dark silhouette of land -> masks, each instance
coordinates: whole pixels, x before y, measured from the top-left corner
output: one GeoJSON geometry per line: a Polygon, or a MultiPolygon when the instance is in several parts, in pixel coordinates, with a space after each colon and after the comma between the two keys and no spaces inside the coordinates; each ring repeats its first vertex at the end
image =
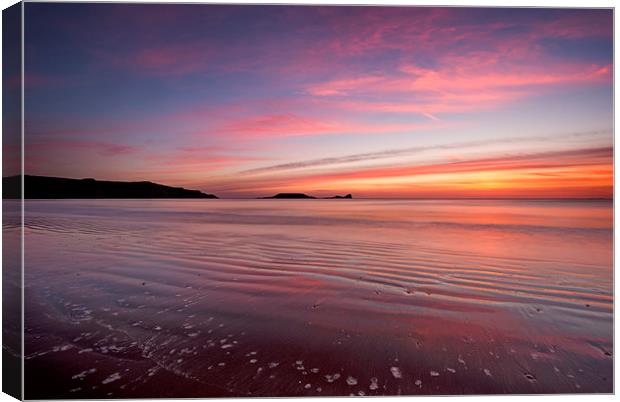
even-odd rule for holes
{"type": "Polygon", "coordinates": [[[331,197],[327,197],[327,198],[332,199],[351,199],[353,198],[351,194],[348,194],[344,196],[336,195],[331,197]]]}
{"type": "Polygon", "coordinates": [[[279,193],[275,195],[268,197],[260,197],[258,198],[265,199],[315,199],[316,197],[311,196],[301,193],[279,193]]]}
{"type": "MultiPolygon", "coordinates": [[[[301,193],[279,193],[275,195],[270,197],[258,197],[264,199],[315,199],[318,197],[311,196],[301,193]]],[[[352,194],[348,194],[344,196],[337,195],[330,197],[324,197],[324,199],[352,199],[352,194]]]]}
{"type": "MultiPolygon", "coordinates": [[[[163,198],[206,198],[213,199],[218,197],[212,194],[207,194],[197,190],[190,190],[179,187],[171,187],[146,181],[137,182],[105,181],[96,180],[91,178],[81,179],[74,179],[40,176],[24,175],[24,181],[25,191],[24,198],[29,199],[127,199],[134,198],[138,199],[163,198]]],[[[14,198],[21,198],[21,176],[3,177],[3,198],[7,199],[14,198]]]]}

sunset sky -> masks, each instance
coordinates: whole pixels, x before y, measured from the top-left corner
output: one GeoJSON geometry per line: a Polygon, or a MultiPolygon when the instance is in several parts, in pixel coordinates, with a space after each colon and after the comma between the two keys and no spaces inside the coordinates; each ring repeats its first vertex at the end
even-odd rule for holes
{"type": "Polygon", "coordinates": [[[282,192],[302,192],[319,196],[352,193],[356,197],[612,197],[612,104],[612,10],[367,7],[68,4],[25,3],[25,110],[26,174],[114,180],[146,180],[205,191],[223,197],[257,197],[282,192]]]}

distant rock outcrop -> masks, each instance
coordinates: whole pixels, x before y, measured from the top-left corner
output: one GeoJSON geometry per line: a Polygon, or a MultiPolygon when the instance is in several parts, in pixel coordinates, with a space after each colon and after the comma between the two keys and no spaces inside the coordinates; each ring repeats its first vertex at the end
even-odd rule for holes
{"type": "MultiPolygon", "coordinates": [[[[25,191],[24,198],[29,199],[129,199],[134,198],[139,199],[160,198],[207,198],[214,199],[219,197],[211,194],[207,194],[197,190],[190,190],[179,187],[171,187],[146,181],[137,182],[105,181],[96,180],[91,178],[83,179],[73,179],[53,177],[24,175],[24,181],[25,191]]],[[[21,176],[3,177],[3,198],[21,198],[21,176]]]]}
{"type": "MultiPolygon", "coordinates": [[[[312,196],[302,193],[279,193],[275,195],[270,197],[258,197],[264,199],[317,199],[317,197],[312,196]]],[[[351,199],[353,195],[348,194],[344,196],[337,195],[330,197],[323,197],[323,199],[351,199]]]]}
{"type": "Polygon", "coordinates": [[[348,194],[344,196],[342,196],[338,195],[330,197],[328,197],[326,198],[333,199],[353,199],[352,194],[348,194]]]}
{"type": "Polygon", "coordinates": [[[311,196],[301,193],[279,193],[275,195],[270,197],[261,197],[259,198],[268,199],[315,199],[316,197],[311,196]]]}

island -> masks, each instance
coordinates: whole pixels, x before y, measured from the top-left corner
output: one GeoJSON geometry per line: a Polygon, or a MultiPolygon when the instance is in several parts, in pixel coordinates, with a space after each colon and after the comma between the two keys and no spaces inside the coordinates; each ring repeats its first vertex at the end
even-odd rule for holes
{"type": "MultiPolygon", "coordinates": [[[[28,175],[24,175],[24,181],[25,193],[23,198],[30,199],[135,199],[192,198],[215,199],[219,197],[196,190],[190,190],[179,187],[172,187],[147,181],[130,182],[118,181],[108,181],[96,180],[92,178],[76,179],[28,175]]],[[[3,177],[3,199],[16,199],[21,198],[21,176],[3,177]]]]}
{"type": "Polygon", "coordinates": [[[336,195],[331,197],[327,197],[327,198],[332,199],[352,199],[352,194],[348,194],[344,196],[336,195]]]}
{"type": "MultiPolygon", "coordinates": [[[[279,193],[275,195],[270,197],[257,197],[263,199],[317,199],[317,197],[312,196],[302,193],[279,193]]],[[[323,199],[352,199],[352,194],[348,194],[344,196],[337,195],[330,197],[323,197],[323,199]]]]}

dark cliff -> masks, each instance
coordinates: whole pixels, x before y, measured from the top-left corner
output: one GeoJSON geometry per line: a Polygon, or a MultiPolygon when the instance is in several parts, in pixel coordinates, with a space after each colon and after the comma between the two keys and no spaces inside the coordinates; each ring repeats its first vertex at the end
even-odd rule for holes
{"type": "MultiPolygon", "coordinates": [[[[29,199],[103,199],[110,198],[114,199],[145,198],[218,198],[217,196],[196,190],[190,190],[178,187],[171,187],[146,181],[137,182],[103,181],[92,179],[74,179],[25,175],[24,180],[25,191],[24,198],[29,199]]],[[[3,198],[20,198],[21,176],[3,177],[3,198]]]]}

